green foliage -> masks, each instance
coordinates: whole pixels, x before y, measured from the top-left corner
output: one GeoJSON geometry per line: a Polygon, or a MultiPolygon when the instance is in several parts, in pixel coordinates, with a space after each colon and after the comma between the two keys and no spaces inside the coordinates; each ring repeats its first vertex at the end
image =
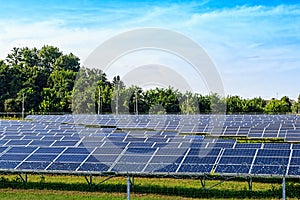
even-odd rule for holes
{"type": "Polygon", "coordinates": [[[68,113],[72,112],[77,113],[93,114],[97,113],[106,114],[110,113],[131,114],[200,114],[220,114],[251,113],[265,113],[270,114],[291,113],[299,113],[300,95],[298,101],[294,101],[285,96],[279,100],[273,99],[266,101],[260,97],[251,99],[244,99],[238,96],[221,97],[217,94],[204,95],[198,94],[194,94],[188,91],[183,93],[171,87],[165,88],[156,88],[145,91],[141,88],[137,86],[125,86],[121,80],[120,76],[115,76],[111,81],[107,80],[106,74],[98,69],[92,69],[80,68],[79,58],[71,53],[65,54],[56,47],[45,45],[41,49],[24,47],[22,48],[14,47],[4,60],[0,60],[0,112],[21,112],[22,108],[22,99],[24,93],[25,105],[25,112],[30,113],[48,113],[57,112],[68,113]]]}
{"type": "Polygon", "coordinates": [[[292,105],[288,97],[285,96],[280,99],[281,100],[274,99],[274,98],[270,100],[267,104],[264,109],[265,113],[270,114],[285,114],[291,112],[291,109],[292,105]]]}
{"type": "Polygon", "coordinates": [[[35,113],[36,112],[71,112],[71,96],[76,75],[80,65],[77,57],[72,54],[64,55],[57,47],[49,46],[44,46],[39,50],[35,48],[31,49],[27,47],[21,48],[13,48],[10,54],[8,54],[5,60],[0,62],[0,111],[13,112],[21,112],[23,94],[25,101],[25,112],[35,113]]]}
{"type": "MultiPolygon", "coordinates": [[[[280,199],[282,194],[281,187],[281,178],[271,178],[253,177],[253,192],[249,191],[247,180],[242,177],[235,178],[231,181],[227,181],[211,189],[202,189],[198,179],[182,178],[177,178],[135,177],[134,186],[132,189],[131,197],[134,199],[196,199],[202,198],[209,199],[280,199]]],[[[89,185],[85,181],[83,177],[67,176],[60,176],[44,175],[46,176],[32,175],[28,176],[28,182],[24,184],[19,177],[12,176],[1,177],[0,180],[1,199],[9,199],[13,198],[18,199],[95,199],[115,199],[113,198],[124,199],[126,196],[126,177],[115,177],[101,184],[96,184],[104,179],[104,177],[93,177],[94,184],[89,185]],[[47,195],[51,194],[51,198],[47,195]]],[[[288,198],[298,199],[300,186],[297,179],[286,179],[286,194],[288,198]]],[[[221,180],[216,177],[208,177],[206,184],[207,188],[217,184],[221,180]],[[216,180],[209,180],[211,178],[216,180]]]]}

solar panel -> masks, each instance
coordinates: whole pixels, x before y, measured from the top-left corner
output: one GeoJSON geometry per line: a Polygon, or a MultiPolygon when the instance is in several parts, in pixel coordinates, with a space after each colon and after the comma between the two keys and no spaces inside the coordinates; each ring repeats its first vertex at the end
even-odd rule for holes
{"type": "Polygon", "coordinates": [[[25,170],[23,169],[30,170],[45,170],[45,168],[51,163],[49,162],[45,162],[41,161],[35,162],[29,162],[25,161],[27,162],[23,162],[16,168],[18,169],[25,170]]]}
{"type": "Polygon", "coordinates": [[[298,166],[300,162],[300,148],[299,144],[276,143],[254,144],[238,143],[234,140],[224,139],[208,139],[200,135],[180,135],[178,131],[195,132],[206,132],[218,135],[260,137],[296,138],[300,134],[296,128],[300,125],[295,116],[249,115],[234,115],[226,117],[223,124],[219,116],[208,116],[204,115],[186,116],[175,115],[163,116],[138,116],[122,115],[118,116],[106,115],[84,115],[80,116],[64,115],[56,115],[52,116],[28,116],[34,121],[26,122],[5,120],[0,123],[0,169],[13,169],[69,171],[96,172],[125,172],[139,173],[143,172],[156,173],[210,173],[215,172],[219,173],[264,174],[279,174],[284,173],[300,175],[298,166]],[[116,127],[108,128],[85,127],[74,123],[97,125],[110,125],[116,127]],[[126,128],[118,131],[117,127],[126,128]]]}

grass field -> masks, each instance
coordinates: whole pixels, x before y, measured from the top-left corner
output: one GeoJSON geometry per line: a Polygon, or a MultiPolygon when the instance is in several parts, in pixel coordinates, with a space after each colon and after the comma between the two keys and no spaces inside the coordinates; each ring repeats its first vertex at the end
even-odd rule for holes
{"type": "MultiPolygon", "coordinates": [[[[94,177],[92,187],[89,186],[83,177],[73,176],[29,175],[27,183],[23,183],[20,177],[16,175],[3,175],[0,180],[0,199],[26,199],[30,200],[41,199],[76,199],[80,200],[87,199],[126,199],[126,177],[114,177],[98,185],[97,184],[106,178],[104,177],[94,177]]],[[[253,191],[250,193],[247,180],[239,179],[232,181],[227,181],[209,190],[203,190],[199,180],[189,179],[161,178],[156,178],[136,177],[134,181],[134,187],[131,195],[132,199],[199,199],[251,199],[280,199],[282,194],[281,179],[261,179],[253,181],[253,191]]],[[[299,180],[287,181],[287,196],[290,199],[299,199],[299,195],[300,187],[299,180]]],[[[211,180],[206,182],[207,188],[219,182],[219,180],[211,180]]]]}

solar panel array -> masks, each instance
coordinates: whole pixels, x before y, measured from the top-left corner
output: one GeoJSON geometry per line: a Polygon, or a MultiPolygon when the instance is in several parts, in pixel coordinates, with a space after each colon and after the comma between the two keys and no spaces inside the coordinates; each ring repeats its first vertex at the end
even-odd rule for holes
{"type": "MultiPolygon", "coordinates": [[[[249,125],[251,130],[266,124],[280,124],[278,131],[293,127],[295,131],[298,126],[298,116],[229,116],[223,122],[224,128],[219,129],[218,118],[212,119],[210,115],[187,116],[137,116],[119,116],[101,115],[89,116],[85,115],[73,117],[71,115],[51,116],[28,116],[31,121],[0,120],[0,171],[22,171],[64,173],[71,173],[75,172],[88,174],[113,172],[118,173],[134,173],[159,174],[163,173],[186,174],[216,173],[229,174],[276,175],[300,176],[300,145],[287,143],[249,143],[237,143],[235,139],[228,140],[219,138],[213,139],[198,135],[181,135],[178,130],[194,130],[196,126],[209,130],[213,133],[212,129],[223,131],[222,135],[228,130],[234,130],[227,127],[239,127],[249,125]],[[78,124],[100,125],[102,126],[86,126],[78,124]],[[250,122],[243,122],[246,118],[250,122]]],[[[248,135],[255,133],[249,131],[248,135]]],[[[262,132],[263,136],[267,128],[262,132]]]]}
{"type": "Polygon", "coordinates": [[[109,126],[115,126],[119,128],[135,128],[161,130],[171,130],[186,133],[205,133],[209,135],[226,136],[242,136],[252,138],[280,138],[290,142],[300,142],[300,116],[294,115],[215,115],[76,115],[57,115],[55,116],[37,115],[35,116],[29,116],[29,118],[39,121],[54,121],[68,123],[76,123],[93,124],[109,126]]]}

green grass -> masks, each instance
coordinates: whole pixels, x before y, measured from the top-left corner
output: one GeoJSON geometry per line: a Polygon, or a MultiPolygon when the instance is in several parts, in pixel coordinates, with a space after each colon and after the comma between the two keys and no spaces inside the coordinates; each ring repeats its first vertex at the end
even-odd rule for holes
{"type": "MultiPolygon", "coordinates": [[[[89,186],[83,177],[77,176],[28,175],[28,181],[25,185],[17,175],[3,175],[0,179],[0,199],[31,199],[29,200],[41,199],[126,199],[126,177],[115,177],[101,184],[96,185],[107,177],[93,177],[93,186],[89,186]]],[[[253,192],[248,191],[248,182],[241,178],[225,182],[211,189],[207,190],[203,189],[199,180],[193,179],[157,178],[136,177],[134,187],[131,195],[132,199],[221,199],[280,199],[282,194],[281,183],[281,179],[265,179],[261,178],[257,179],[253,179],[253,192]]],[[[299,199],[300,184],[298,179],[288,180],[286,193],[289,199],[299,199]]],[[[219,180],[210,180],[206,182],[206,189],[219,182],[219,180]]]]}

